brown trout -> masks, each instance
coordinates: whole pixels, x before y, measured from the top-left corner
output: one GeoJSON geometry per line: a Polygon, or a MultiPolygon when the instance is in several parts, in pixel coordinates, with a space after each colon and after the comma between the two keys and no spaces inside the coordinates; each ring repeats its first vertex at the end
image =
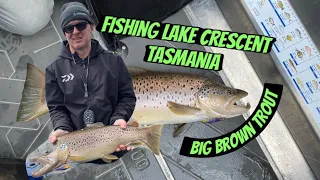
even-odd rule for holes
{"type": "MultiPolygon", "coordinates": [[[[205,77],[183,73],[176,73],[156,72],[139,68],[127,67],[133,79],[134,90],[137,98],[136,106],[129,122],[136,121],[140,125],[163,124],[186,124],[181,128],[188,128],[190,123],[206,121],[219,118],[232,118],[246,113],[251,107],[249,103],[246,105],[240,105],[236,103],[240,99],[247,96],[248,92],[238,89],[229,87],[218,83],[205,77]]],[[[25,85],[23,91],[22,98],[17,117],[17,122],[32,120],[48,112],[48,109],[45,103],[45,84],[44,75],[39,69],[28,63],[25,85]]]]}
{"type": "Polygon", "coordinates": [[[119,158],[111,153],[115,152],[115,149],[122,144],[135,146],[140,143],[157,155],[160,155],[160,141],[163,125],[155,125],[144,127],[127,126],[127,129],[122,129],[118,126],[113,125],[109,126],[98,125],[75,131],[70,132],[63,136],[57,138],[57,142],[49,149],[46,150],[50,153],[44,155],[32,157],[26,161],[39,163],[43,167],[37,172],[32,172],[32,176],[36,178],[53,171],[57,168],[68,163],[83,163],[99,159],[100,158],[106,162],[110,162],[110,160],[115,160],[119,158]]]}

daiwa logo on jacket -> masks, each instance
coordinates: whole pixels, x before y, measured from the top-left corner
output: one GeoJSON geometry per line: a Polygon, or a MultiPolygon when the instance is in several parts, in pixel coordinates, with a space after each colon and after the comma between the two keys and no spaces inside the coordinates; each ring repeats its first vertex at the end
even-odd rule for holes
{"type": "Polygon", "coordinates": [[[67,82],[73,80],[74,76],[71,72],[70,74],[61,76],[63,78],[62,81],[63,82],[67,82]]]}

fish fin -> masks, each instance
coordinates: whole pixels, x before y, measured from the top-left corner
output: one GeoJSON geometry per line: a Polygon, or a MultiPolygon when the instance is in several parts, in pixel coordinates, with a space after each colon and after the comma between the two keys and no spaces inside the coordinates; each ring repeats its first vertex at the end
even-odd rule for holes
{"type": "Polygon", "coordinates": [[[68,159],[72,161],[81,162],[85,161],[88,159],[86,157],[80,156],[69,156],[68,159]]]}
{"type": "Polygon", "coordinates": [[[143,141],[148,147],[154,154],[159,155],[160,153],[160,141],[162,133],[163,125],[164,124],[157,124],[159,125],[154,125],[145,127],[143,128],[147,130],[147,135],[145,140],[143,140],[143,141]]]}
{"type": "Polygon", "coordinates": [[[92,128],[97,127],[95,128],[100,127],[106,126],[101,122],[97,122],[92,124],[87,124],[87,128],[91,128],[94,127],[92,128]]]}
{"type": "Polygon", "coordinates": [[[132,76],[148,72],[149,70],[141,68],[133,67],[128,66],[127,68],[130,75],[132,76]]]}
{"type": "Polygon", "coordinates": [[[183,123],[185,124],[181,124],[183,125],[179,127],[174,131],[173,136],[173,137],[177,137],[182,135],[183,134],[187,131],[188,131],[192,124],[193,123],[183,123]]]}
{"type": "Polygon", "coordinates": [[[139,127],[139,123],[137,121],[133,120],[129,120],[127,123],[128,127],[129,126],[139,127]]]}
{"type": "Polygon", "coordinates": [[[135,148],[144,146],[144,143],[138,140],[131,142],[126,145],[127,146],[129,146],[135,148]]]}
{"type": "Polygon", "coordinates": [[[100,158],[105,161],[105,160],[109,161],[107,160],[116,160],[119,158],[117,156],[110,154],[109,155],[105,155],[100,158]]]}
{"type": "Polygon", "coordinates": [[[49,111],[48,110],[45,99],[45,74],[38,69],[37,67],[33,65],[28,63],[27,66],[27,70],[26,77],[22,94],[21,102],[18,110],[16,122],[23,122],[33,120],[42,115],[47,113],[49,111]]]}
{"type": "Polygon", "coordinates": [[[104,158],[103,156],[101,159],[102,160],[107,163],[112,163],[112,160],[104,158]]]}
{"type": "Polygon", "coordinates": [[[148,146],[141,141],[137,140],[135,141],[134,141],[130,143],[129,143],[125,146],[129,146],[133,148],[144,148],[149,150],[152,151],[148,146]]]}
{"type": "Polygon", "coordinates": [[[168,104],[167,103],[169,109],[174,113],[180,115],[193,115],[201,111],[201,109],[194,107],[192,107],[176,103],[172,102],[173,101],[169,101],[168,104]]]}

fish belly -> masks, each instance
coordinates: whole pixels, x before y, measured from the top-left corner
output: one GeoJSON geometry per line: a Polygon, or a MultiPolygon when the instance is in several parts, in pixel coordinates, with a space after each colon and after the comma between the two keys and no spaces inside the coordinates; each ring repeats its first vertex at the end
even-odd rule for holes
{"type": "Polygon", "coordinates": [[[204,114],[190,115],[179,115],[174,113],[169,109],[167,107],[151,108],[136,108],[132,116],[133,120],[137,121],[140,125],[159,124],[172,124],[189,123],[194,122],[201,121],[207,118],[208,117],[204,114]]]}
{"type": "Polygon", "coordinates": [[[98,159],[106,155],[113,153],[120,144],[126,144],[132,141],[138,140],[144,137],[143,132],[136,132],[132,130],[124,131],[120,131],[115,128],[120,128],[115,126],[114,128],[103,128],[95,130],[91,130],[86,133],[77,134],[73,139],[65,142],[66,146],[70,149],[70,154],[72,161],[81,162],[86,162],[98,159]]]}
{"type": "Polygon", "coordinates": [[[110,153],[112,153],[113,152],[109,150],[110,147],[111,146],[99,144],[101,145],[91,145],[91,147],[90,147],[86,145],[82,145],[82,147],[78,147],[72,148],[69,155],[71,160],[74,162],[87,162],[95,160],[100,158],[104,155],[110,153]]]}

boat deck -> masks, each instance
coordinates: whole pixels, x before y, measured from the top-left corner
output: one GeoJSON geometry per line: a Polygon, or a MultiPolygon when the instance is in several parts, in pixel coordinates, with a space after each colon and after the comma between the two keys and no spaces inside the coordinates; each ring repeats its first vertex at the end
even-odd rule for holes
{"type": "MultiPolygon", "coordinates": [[[[211,179],[222,180],[235,179],[240,180],[255,179],[274,180],[278,178],[268,159],[256,140],[250,142],[242,148],[232,153],[213,158],[190,158],[179,155],[180,148],[184,136],[199,138],[210,138],[219,136],[229,132],[236,128],[245,121],[243,117],[237,117],[213,124],[208,124],[200,122],[192,124],[191,128],[181,137],[173,138],[172,135],[175,125],[168,125],[164,127],[161,145],[161,156],[157,157],[149,151],[144,149],[136,149],[128,153],[124,157],[112,164],[84,164],[64,174],[54,175],[46,179],[55,180],[66,180],[111,179],[134,180],[138,179],[155,180],[169,179],[184,180],[207,180],[211,179]]],[[[28,154],[33,151],[45,141],[52,130],[50,119],[48,114],[41,116],[37,120],[26,123],[16,123],[15,120],[25,79],[27,62],[33,64],[44,71],[47,64],[60,52],[61,42],[65,39],[59,27],[59,16],[61,5],[67,0],[55,1],[54,12],[51,20],[45,28],[34,35],[26,37],[16,35],[0,30],[0,136],[0,158],[25,159],[28,154]]],[[[223,83],[225,79],[217,73],[201,70],[147,63],[143,62],[145,46],[151,44],[204,51],[208,50],[201,46],[188,44],[154,40],[132,37],[128,37],[123,40],[129,50],[128,56],[124,59],[127,66],[134,65],[149,69],[184,72],[199,74],[203,74],[223,83]]],[[[164,21],[168,23],[188,25],[194,25],[190,20],[190,10],[201,3],[197,1],[164,21]]],[[[9,171],[12,167],[4,163],[9,171]]],[[[224,8],[222,1],[217,1],[224,8]]],[[[313,166],[318,166],[316,159],[313,166]]],[[[232,28],[240,27],[236,25],[232,28]]]]}

